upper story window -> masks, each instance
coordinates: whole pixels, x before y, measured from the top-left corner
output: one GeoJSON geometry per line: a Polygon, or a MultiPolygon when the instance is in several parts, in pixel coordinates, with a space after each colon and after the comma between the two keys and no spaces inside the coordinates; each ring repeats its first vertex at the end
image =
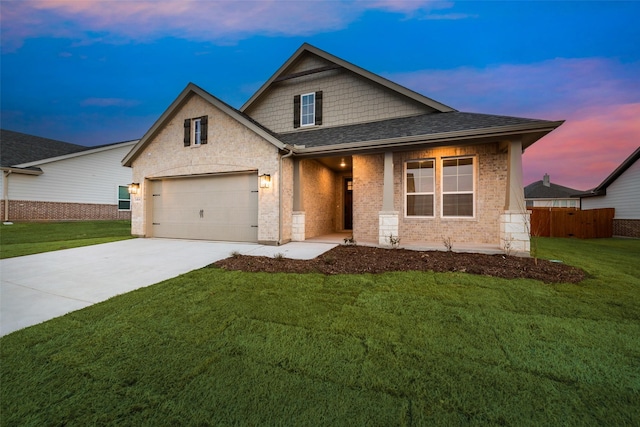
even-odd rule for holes
{"type": "Polygon", "coordinates": [[[434,211],[435,173],[435,161],[431,159],[427,160],[413,160],[405,163],[405,195],[406,199],[405,208],[405,215],[408,217],[434,217],[434,211]]]}
{"type": "Polygon", "coordinates": [[[318,125],[322,125],[322,91],[315,92],[294,96],[294,128],[318,125]]]}
{"type": "Polygon", "coordinates": [[[208,115],[196,118],[184,120],[184,147],[197,146],[208,143],[208,115]]]}
{"type": "Polygon", "coordinates": [[[128,185],[118,186],[118,210],[128,211],[131,210],[131,195],[128,190],[128,185]]]}
{"type": "Polygon", "coordinates": [[[475,195],[474,182],[474,157],[468,157],[464,158],[442,159],[442,217],[474,217],[474,199],[475,195]]]}
{"type": "Polygon", "coordinates": [[[315,125],[315,93],[311,93],[309,94],[301,95],[301,126],[315,125]]]}

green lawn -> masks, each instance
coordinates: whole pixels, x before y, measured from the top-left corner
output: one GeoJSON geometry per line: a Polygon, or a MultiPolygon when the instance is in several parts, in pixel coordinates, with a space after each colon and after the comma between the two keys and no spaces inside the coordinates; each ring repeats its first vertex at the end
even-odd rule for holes
{"type": "Polygon", "coordinates": [[[640,425],[640,240],[599,240],[539,239],[538,249],[540,257],[556,259],[584,268],[591,276],[581,283],[548,285],[532,280],[506,280],[456,273],[399,273],[337,276],[246,273],[204,268],[0,338],[1,407],[2,425],[391,425],[640,425]]]}
{"type": "Polygon", "coordinates": [[[0,224],[0,259],[71,248],[91,245],[127,239],[131,238],[131,221],[75,221],[70,222],[22,223],[15,223],[11,225],[0,224]]]}

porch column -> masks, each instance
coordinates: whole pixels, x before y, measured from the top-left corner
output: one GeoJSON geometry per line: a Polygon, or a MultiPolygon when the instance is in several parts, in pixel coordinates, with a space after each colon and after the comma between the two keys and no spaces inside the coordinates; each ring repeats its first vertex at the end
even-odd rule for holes
{"type": "Polygon", "coordinates": [[[383,186],[383,190],[382,209],[379,213],[379,245],[391,245],[393,238],[399,238],[399,212],[394,210],[394,194],[393,171],[393,152],[385,152],[384,159],[383,186]]]}
{"type": "Polygon", "coordinates": [[[508,142],[508,160],[507,183],[505,190],[505,205],[503,214],[500,217],[500,242],[504,250],[517,255],[528,256],[530,251],[530,214],[526,209],[522,177],[522,142],[519,140],[508,142]]]}
{"type": "Polygon", "coordinates": [[[304,200],[304,195],[302,189],[303,185],[302,178],[303,173],[302,169],[301,160],[294,158],[293,167],[293,199],[292,234],[291,241],[305,241],[305,223],[304,200]]]}

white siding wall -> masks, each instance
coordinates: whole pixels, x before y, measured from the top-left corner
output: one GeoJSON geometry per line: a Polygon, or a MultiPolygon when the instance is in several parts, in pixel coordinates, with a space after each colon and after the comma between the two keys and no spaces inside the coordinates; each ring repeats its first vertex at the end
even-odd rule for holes
{"type": "Polygon", "coordinates": [[[82,203],[103,204],[117,204],[117,191],[119,185],[126,185],[132,182],[132,173],[131,168],[121,166],[121,161],[129,151],[133,145],[128,144],[116,148],[51,162],[37,166],[43,170],[43,174],[38,176],[15,174],[9,175],[9,200],[18,200],[82,203]]]}
{"type": "Polygon", "coordinates": [[[640,161],[637,161],[631,166],[607,188],[605,196],[582,198],[582,210],[602,208],[615,208],[615,219],[640,219],[640,161]]]}

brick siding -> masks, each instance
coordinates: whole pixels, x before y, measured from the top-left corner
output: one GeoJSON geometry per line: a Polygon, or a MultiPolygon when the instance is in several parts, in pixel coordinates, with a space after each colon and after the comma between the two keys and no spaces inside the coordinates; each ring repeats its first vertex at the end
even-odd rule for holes
{"type": "MultiPolygon", "coordinates": [[[[68,203],[58,202],[30,201],[13,200],[9,200],[9,221],[49,221],[72,220],[127,220],[131,219],[131,211],[119,211],[117,205],[101,204],[68,203]]],[[[0,210],[0,216],[4,221],[5,215],[4,210],[5,204],[2,200],[0,210]]]]}
{"type": "Polygon", "coordinates": [[[640,220],[628,219],[613,219],[613,235],[627,237],[640,238],[640,220]]]}

